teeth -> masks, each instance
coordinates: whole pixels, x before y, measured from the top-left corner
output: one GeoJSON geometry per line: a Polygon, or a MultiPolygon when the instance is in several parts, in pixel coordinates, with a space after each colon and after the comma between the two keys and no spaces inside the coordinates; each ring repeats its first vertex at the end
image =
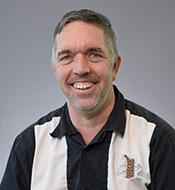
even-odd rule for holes
{"type": "Polygon", "coordinates": [[[85,83],[77,83],[73,84],[73,87],[77,89],[83,90],[86,89],[91,88],[94,84],[90,82],[85,82],[87,83],[83,82],[85,83]]]}

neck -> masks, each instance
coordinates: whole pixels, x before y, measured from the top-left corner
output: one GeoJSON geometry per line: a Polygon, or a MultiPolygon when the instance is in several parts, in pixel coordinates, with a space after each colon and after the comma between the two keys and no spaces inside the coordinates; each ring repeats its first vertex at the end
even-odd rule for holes
{"type": "Polygon", "coordinates": [[[90,144],[89,143],[103,127],[106,122],[107,122],[108,118],[112,111],[115,103],[115,96],[113,92],[111,99],[110,97],[109,100],[98,112],[94,113],[90,116],[84,115],[81,113],[75,111],[69,103],[68,106],[68,107],[71,120],[74,126],[81,135],[83,138],[86,144],[90,144]]]}

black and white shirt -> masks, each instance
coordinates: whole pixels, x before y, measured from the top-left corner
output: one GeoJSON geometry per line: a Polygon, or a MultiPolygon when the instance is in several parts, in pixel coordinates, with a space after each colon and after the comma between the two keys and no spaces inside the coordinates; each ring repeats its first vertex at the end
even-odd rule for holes
{"type": "Polygon", "coordinates": [[[116,102],[113,110],[105,125],[92,141],[90,144],[86,145],[81,136],[76,130],[71,122],[66,104],[62,107],[54,111],[43,117],[33,124],[24,130],[21,134],[17,136],[12,148],[4,175],[0,186],[0,190],[93,190],[171,190],[175,189],[175,130],[159,117],[142,107],[130,101],[126,100],[118,90],[114,86],[116,98],[116,102]]]}

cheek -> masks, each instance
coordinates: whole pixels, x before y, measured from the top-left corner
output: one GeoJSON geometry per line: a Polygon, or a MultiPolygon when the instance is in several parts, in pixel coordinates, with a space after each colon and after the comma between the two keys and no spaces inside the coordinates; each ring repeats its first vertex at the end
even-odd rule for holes
{"type": "Polygon", "coordinates": [[[67,69],[61,66],[55,66],[57,65],[53,66],[53,71],[55,76],[58,82],[59,81],[61,83],[65,81],[68,75],[68,71],[66,70],[67,69]]]}
{"type": "Polygon", "coordinates": [[[106,65],[99,67],[97,70],[98,76],[100,76],[102,80],[112,80],[113,76],[112,78],[113,73],[112,75],[113,72],[111,67],[107,65],[106,65]]]}

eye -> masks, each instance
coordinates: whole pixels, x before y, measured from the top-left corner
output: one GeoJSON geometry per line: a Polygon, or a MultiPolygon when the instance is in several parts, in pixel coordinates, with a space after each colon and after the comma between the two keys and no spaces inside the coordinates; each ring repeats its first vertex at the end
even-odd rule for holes
{"type": "Polygon", "coordinates": [[[97,62],[101,60],[103,57],[99,52],[89,52],[88,55],[87,55],[89,60],[93,62],[97,62]]]}
{"type": "Polygon", "coordinates": [[[66,64],[70,63],[73,59],[73,55],[69,54],[62,54],[64,55],[60,55],[58,58],[58,62],[60,62],[62,64],[66,64]]]}
{"type": "Polygon", "coordinates": [[[61,56],[59,59],[60,61],[65,60],[71,59],[71,56],[69,55],[63,55],[65,56],[61,56]]]}
{"type": "Polygon", "coordinates": [[[93,57],[91,58],[96,57],[101,57],[101,55],[100,54],[95,52],[91,52],[90,54],[89,52],[89,57],[93,57]]]}

